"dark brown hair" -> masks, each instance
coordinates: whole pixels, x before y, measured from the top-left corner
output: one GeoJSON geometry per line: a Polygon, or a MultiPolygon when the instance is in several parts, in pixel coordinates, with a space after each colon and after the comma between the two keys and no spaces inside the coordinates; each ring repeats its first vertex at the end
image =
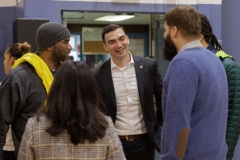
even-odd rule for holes
{"type": "Polygon", "coordinates": [[[208,19],[204,14],[200,14],[201,18],[201,34],[205,35],[204,36],[204,40],[205,39],[207,43],[211,44],[212,46],[215,50],[215,51],[219,51],[223,49],[222,48],[215,35],[212,30],[211,24],[210,23],[208,19]]]}
{"type": "Polygon", "coordinates": [[[8,52],[6,53],[9,53],[11,57],[15,57],[17,59],[21,57],[26,53],[30,52],[31,48],[31,45],[26,42],[22,43],[15,43],[9,46],[6,51],[8,52]]]}
{"type": "Polygon", "coordinates": [[[81,62],[74,62],[70,60],[61,65],[57,72],[49,93],[46,99],[45,107],[42,107],[38,114],[38,121],[40,116],[44,113],[51,122],[51,126],[45,130],[52,136],[56,136],[63,132],[63,130],[67,130],[71,137],[71,141],[74,145],[88,140],[91,142],[95,142],[98,138],[102,138],[105,134],[106,129],[108,125],[105,115],[100,111],[100,107],[102,102],[97,86],[95,79],[89,67],[85,63],[81,62]]]}
{"type": "Polygon", "coordinates": [[[176,26],[177,28],[183,35],[188,36],[194,36],[198,37],[200,33],[201,29],[201,24],[200,15],[199,13],[194,7],[186,5],[187,6],[177,6],[173,8],[164,15],[164,17],[166,24],[170,27],[176,26]]]}
{"type": "Polygon", "coordinates": [[[109,32],[117,30],[119,28],[120,28],[124,31],[125,35],[126,33],[123,27],[119,25],[115,24],[110,24],[106,26],[105,26],[102,31],[102,39],[104,44],[105,42],[105,34],[109,33],[109,32]]]}

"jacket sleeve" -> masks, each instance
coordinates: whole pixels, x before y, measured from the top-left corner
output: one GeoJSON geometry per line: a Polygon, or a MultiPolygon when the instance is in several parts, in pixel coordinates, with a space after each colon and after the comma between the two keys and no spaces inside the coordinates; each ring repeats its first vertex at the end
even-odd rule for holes
{"type": "Polygon", "coordinates": [[[226,140],[228,147],[227,158],[232,159],[232,158],[234,154],[235,148],[239,139],[240,131],[240,97],[239,99],[240,91],[240,87],[239,89],[240,83],[240,68],[238,64],[233,60],[229,58],[227,58],[223,60],[223,64],[226,72],[228,83],[228,88],[229,94],[228,92],[229,97],[228,102],[228,118],[227,125],[226,140]]]}
{"type": "Polygon", "coordinates": [[[116,133],[113,123],[110,117],[108,117],[108,126],[109,124],[108,131],[106,133],[107,138],[108,142],[108,147],[107,160],[126,160],[121,143],[117,134],[116,133]]]}
{"type": "Polygon", "coordinates": [[[18,92],[12,84],[13,84],[12,78],[11,76],[7,76],[2,83],[0,87],[0,160],[1,160],[2,157],[3,147],[5,145],[6,137],[7,132],[9,128],[9,126],[12,122],[14,118],[14,116],[16,112],[16,108],[18,107],[19,103],[19,96],[18,92]]]}
{"type": "Polygon", "coordinates": [[[30,118],[27,123],[25,129],[22,139],[18,154],[18,159],[23,160],[34,160],[33,143],[33,118],[30,118]]]}
{"type": "Polygon", "coordinates": [[[162,94],[163,82],[161,78],[161,76],[158,69],[158,65],[156,61],[155,60],[154,67],[154,93],[157,110],[156,111],[156,115],[158,123],[162,126],[163,122],[162,107],[162,94]]]}

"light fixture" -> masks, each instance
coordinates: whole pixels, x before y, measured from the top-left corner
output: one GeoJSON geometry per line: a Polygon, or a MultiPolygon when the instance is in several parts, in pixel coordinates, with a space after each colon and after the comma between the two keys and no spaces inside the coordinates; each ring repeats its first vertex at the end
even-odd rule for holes
{"type": "Polygon", "coordinates": [[[110,22],[116,21],[114,22],[118,21],[122,21],[128,19],[136,17],[133,15],[107,15],[99,18],[94,19],[94,21],[112,21],[110,22]]]}
{"type": "Polygon", "coordinates": [[[67,20],[74,19],[84,19],[84,18],[87,14],[87,13],[85,10],[84,13],[80,12],[63,12],[63,19],[67,20]]]}

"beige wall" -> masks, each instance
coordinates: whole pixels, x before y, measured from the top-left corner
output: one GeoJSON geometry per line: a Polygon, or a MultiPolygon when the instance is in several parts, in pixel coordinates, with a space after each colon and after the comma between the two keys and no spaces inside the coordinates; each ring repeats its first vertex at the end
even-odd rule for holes
{"type": "MultiPolygon", "coordinates": [[[[222,2],[222,0],[179,0],[178,3],[180,4],[184,3],[182,4],[221,4],[222,2]]],[[[17,2],[22,1],[20,0],[0,0],[0,7],[7,6],[15,6],[17,2]]],[[[129,2],[144,3],[151,3],[153,2],[149,0],[132,0],[129,2]]],[[[122,0],[103,0],[103,2],[122,2],[122,0]]],[[[158,2],[162,3],[166,3],[167,5],[167,3],[171,4],[173,3],[173,4],[177,3],[175,1],[173,2],[172,1],[166,2],[162,0],[158,2]]],[[[97,1],[95,0],[77,0],[80,1],[97,1]]],[[[59,1],[57,0],[52,0],[55,1],[59,1]]],[[[153,3],[156,3],[155,0],[153,3]]],[[[64,1],[68,1],[70,0],[66,0],[64,1]]]]}
{"type": "Polygon", "coordinates": [[[14,6],[15,6],[17,2],[22,1],[20,0],[0,0],[0,7],[14,6]]]}
{"type": "MultiPolygon", "coordinates": [[[[76,1],[80,1],[97,2],[111,2],[109,3],[113,2],[126,3],[139,3],[156,4],[180,4],[178,5],[183,4],[187,4],[191,5],[190,4],[194,5],[199,4],[221,4],[222,2],[222,0],[73,0],[76,1]]],[[[54,1],[74,1],[72,0],[51,0],[54,1]]]]}

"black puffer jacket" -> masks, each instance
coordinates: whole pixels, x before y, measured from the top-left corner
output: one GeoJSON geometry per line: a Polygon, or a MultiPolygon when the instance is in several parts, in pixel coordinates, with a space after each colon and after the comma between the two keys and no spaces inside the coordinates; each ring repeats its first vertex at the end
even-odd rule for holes
{"type": "Polygon", "coordinates": [[[8,125],[11,124],[12,130],[12,135],[16,154],[17,154],[21,140],[25,127],[27,120],[35,114],[42,104],[42,103],[46,97],[46,91],[43,85],[41,80],[36,73],[34,68],[28,63],[26,62],[21,64],[8,75],[3,81],[0,88],[0,160],[2,159],[3,146],[5,145],[6,134],[8,130],[8,125]]]}
{"type": "Polygon", "coordinates": [[[227,130],[226,135],[226,141],[228,146],[227,159],[228,160],[232,160],[234,153],[235,148],[239,138],[240,132],[240,69],[239,65],[235,62],[233,58],[222,51],[215,53],[219,57],[223,64],[226,71],[228,82],[229,93],[228,112],[227,130]]]}

